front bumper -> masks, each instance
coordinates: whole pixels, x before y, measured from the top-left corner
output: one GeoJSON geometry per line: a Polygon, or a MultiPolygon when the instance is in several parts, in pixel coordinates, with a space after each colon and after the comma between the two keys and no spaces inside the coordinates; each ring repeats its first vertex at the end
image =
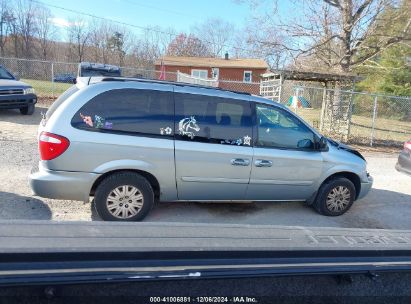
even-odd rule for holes
{"type": "Polygon", "coordinates": [[[364,198],[368,193],[372,187],[373,182],[373,178],[372,176],[368,176],[368,181],[364,182],[361,182],[361,189],[359,194],[356,200],[364,198]]]}
{"type": "Polygon", "coordinates": [[[56,199],[71,200],[88,201],[91,188],[94,182],[100,175],[95,173],[79,172],[58,171],[48,170],[43,167],[40,160],[39,169],[34,169],[32,173],[29,176],[29,184],[34,194],[41,197],[56,199]]]}
{"type": "Polygon", "coordinates": [[[34,94],[18,94],[14,95],[8,95],[0,96],[0,109],[7,109],[22,108],[27,106],[30,104],[36,104],[37,102],[37,96],[34,94]]]}

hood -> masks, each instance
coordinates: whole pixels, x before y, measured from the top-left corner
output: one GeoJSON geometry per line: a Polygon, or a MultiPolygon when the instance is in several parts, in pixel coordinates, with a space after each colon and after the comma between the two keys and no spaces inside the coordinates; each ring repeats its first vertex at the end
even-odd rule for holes
{"type": "Polygon", "coordinates": [[[353,148],[340,142],[334,140],[330,138],[327,138],[327,140],[330,144],[334,146],[338,149],[344,150],[353,154],[359,157],[364,160],[366,160],[365,159],[361,153],[353,148]]]}
{"type": "Polygon", "coordinates": [[[10,87],[31,87],[31,86],[23,82],[12,79],[0,79],[0,88],[5,87],[9,88],[10,87]]]}

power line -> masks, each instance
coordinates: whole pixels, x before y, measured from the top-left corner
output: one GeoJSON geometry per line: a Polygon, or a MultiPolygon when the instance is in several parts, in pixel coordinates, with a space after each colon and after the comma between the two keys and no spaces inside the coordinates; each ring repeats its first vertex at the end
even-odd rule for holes
{"type": "Polygon", "coordinates": [[[67,8],[66,8],[52,4],[46,3],[36,0],[30,0],[33,2],[42,5],[62,10],[77,14],[84,15],[93,18],[108,21],[130,27],[137,28],[142,30],[146,30],[153,31],[158,33],[170,35],[175,36],[177,36],[177,34],[153,28],[145,27],[132,24],[107,18],[106,17],[102,17],[92,14],[79,11],[67,8]]]}
{"type": "MultiPolygon", "coordinates": [[[[80,11],[59,6],[54,4],[45,3],[41,1],[35,0],[30,0],[33,2],[42,5],[69,12],[90,17],[91,18],[107,21],[130,27],[135,28],[146,31],[150,31],[165,35],[176,37],[178,36],[178,34],[150,27],[139,26],[137,25],[108,18],[99,16],[93,14],[87,13],[80,11]]],[[[218,44],[227,48],[231,48],[235,50],[239,50],[249,52],[253,52],[253,50],[249,49],[242,48],[230,45],[224,44],[218,44]]],[[[209,44],[213,45],[217,45],[216,43],[201,39],[203,41],[209,44]]]]}
{"type": "Polygon", "coordinates": [[[149,5],[145,4],[137,3],[133,1],[129,0],[121,0],[130,4],[143,7],[150,8],[156,10],[165,12],[176,15],[184,16],[186,17],[199,18],[199,16],[196,16],[179,12],[176,11],[163,8],[149,5]]]}

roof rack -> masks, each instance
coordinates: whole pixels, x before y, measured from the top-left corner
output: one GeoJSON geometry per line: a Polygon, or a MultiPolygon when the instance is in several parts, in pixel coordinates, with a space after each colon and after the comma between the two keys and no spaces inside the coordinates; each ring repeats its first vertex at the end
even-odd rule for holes
{"type": "Polygon", "coordinates": [[[197,88],[211,89],[219,91],[236,93],[237,94],[250,95],[251,97],[251,94],[247,92],[241,92],[230,90],[220,88],[194,84],[179,82],[168,81],[162,80],[146,79],[142,78],[124,77],[106,77],[102,76],[104,77],[92,77],[95,78],[101,78],[101,81],[129,81],[142,82],[149,83],[166,84],[178,86],[185,86],[197,88]]]}

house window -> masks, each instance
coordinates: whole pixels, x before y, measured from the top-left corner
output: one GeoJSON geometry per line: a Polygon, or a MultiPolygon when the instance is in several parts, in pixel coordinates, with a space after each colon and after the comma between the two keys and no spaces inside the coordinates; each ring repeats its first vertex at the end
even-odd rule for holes
{"type": "Polygon", "coordinates": [[[211,71],[211,78],[218,80],[219,78],[219,68],[212,68],[211,71]]]}
{"type": "Polygon", "coordinates": [[[198,78],[205,79],[209,78],[208,77],[208,71],[206,70],[193,69],[191,72],[191,76],[198,78]]]}
{"type": "Polygon", "coordinates": [[[243,82],[251,83],[252,81],[252,71],[244,71],[243,82]]]}

